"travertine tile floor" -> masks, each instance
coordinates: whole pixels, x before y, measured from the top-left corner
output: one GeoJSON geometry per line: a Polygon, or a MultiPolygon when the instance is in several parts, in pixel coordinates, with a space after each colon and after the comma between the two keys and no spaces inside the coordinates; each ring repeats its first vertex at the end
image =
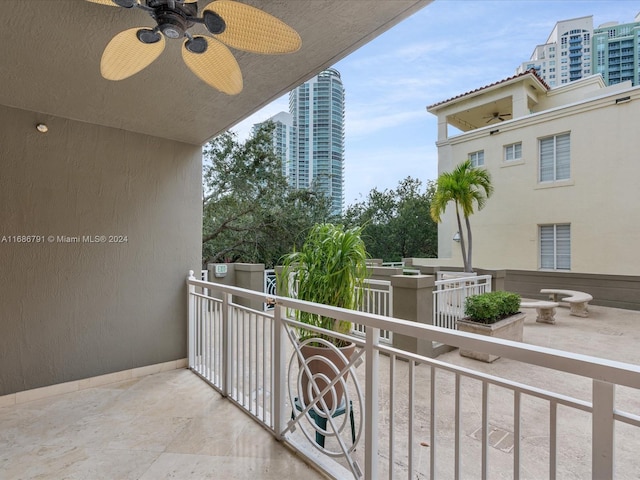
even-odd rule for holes
{"type": "MultiPolygon", "coordinates": [[[[0,480],[44,479],[105,480],[279,479],[288,477],[309,480],[324,478],[276,440],[248,416],[189,371],[184,369],[171,371],[11,406],[0,407],[0,480]]],[[[557,309],[555,325],[535,323],[535,310],[527,311],[524,342],[640,365],[640,312],[591,306],[589,318],[571,317],[566,307],[557,309]]],[[[506,358],[487,364],[459,356],[456,350],[438,357],[443,361],[530,384],[581,398],[590,398],[591,383],[586,379],[554,373],[541,367],[523,366],[506,358]]],[[[635,428],[617,425],[616,479],[640,478],[639,440],[635,428]]],[[[571,444],[561,449],[560,478],[590,478],[590,449],[586,440],[585,456],[571,444]]],[[[512,478],[512,453],[491,448],[493,478],[512,478]]],[[[562,410],[562,417],[570,433],[559,438],[589,437],[590,421],[562,410]]],[[[636,413],[640,401],[636,390],[620,387],[615,395],[618,408],[636,413]]],[[[523,463],[521,478],[541,479],[549,476],[546,461],[523,463]]],[[[416,466],[424,479],[428,470],[429,449],[419,444],[416,466]]],[[[544,435],[536,437],[535,430],[530,438],[523,435],[523,441],[544,458],[544,435]]],[[[428,396],[428,368],[418,368],[416,374],[421,394],[428,396]]],[[[480,391],[464,396],[463,407],[472,411],[479,410],[480,391]]],[[[542,428],[549,422],[527,415],[524,422],[542,428]]],[[[469,430],[464,437],[474,438],[478,422],[468,421],[469,430]]],[[[442,425],[442,437],[450,438],[452,425],[442,425]]],[[[416,432],[417,441],[429,440],[427,432],[416,432]]],[[[501,412],[500,396],[491,400],[497,412],[501,412]]],[[[450,393],[443,381],[440,392],[446,397],[450,393]]],[[[463,478],[476,478],[467,469],[463,478]]],[[[454,465],[442,457],[441,466],[454,465]]],[[[448,471],[438,478],[453,478],[448,471]]],[[[399,415],[398,423],[407,422],[399,415]]]]}
{"type": "Polygon", "coordinates": [[[187,369],[166,372],[17,405],[0,408],[0,480],[52,479],[95,480],[230,479],[267,479],[298,478],[308,480],[324,478],[272,437],[268,432],[187,369]]]}

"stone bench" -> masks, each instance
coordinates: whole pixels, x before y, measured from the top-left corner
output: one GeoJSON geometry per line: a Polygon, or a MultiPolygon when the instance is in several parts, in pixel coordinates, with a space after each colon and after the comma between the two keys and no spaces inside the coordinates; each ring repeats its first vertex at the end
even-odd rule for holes
{"type": "Polygon", "coordinates": [[[588,317],[588,302],[594,298],[590,294],[578,291],[557,289],[541,289],[539,293],[549,294],[551,301],[558,301],[558,297],[563,297],[560,301],[569,303],[570,307],[570,315],[582,317],[588,317]]]}
{"type": "Polygon", "coordinates": [[[544,301],[525,301],[520,303],[520,308],[536,308],[537,314],[536,322],[543,323],[555,324],[555,308],[559,306],[558,302],[544,301]]]}

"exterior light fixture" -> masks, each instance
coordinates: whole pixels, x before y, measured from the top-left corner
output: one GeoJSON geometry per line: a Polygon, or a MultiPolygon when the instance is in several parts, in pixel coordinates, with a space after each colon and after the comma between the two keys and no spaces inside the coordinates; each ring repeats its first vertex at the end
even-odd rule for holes
{"type": "Polygon", "coordinates": [[[615,101],[616,106],[617,104],[629,102],[631,100],[630,96],[626,96],[626,97],[617,98],[615,101]]]}
{"type": "Polygon", "coordinates": [[[454,234],[453,238],[453,242],[454,241],[459,243],[461,238],[459,233],[458,231],[454,234]]]}
{"type": "Polygon", "coordinates": [[[48,127],[47,125],[43,123],[40,123],[36,125],[36,129],[41,133],[47,133],[48,131],[48,127]]]}

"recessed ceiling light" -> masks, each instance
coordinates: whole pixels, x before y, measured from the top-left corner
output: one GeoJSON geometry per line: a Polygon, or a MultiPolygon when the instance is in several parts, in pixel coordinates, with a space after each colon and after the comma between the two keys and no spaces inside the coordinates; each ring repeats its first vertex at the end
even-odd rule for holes
{"type": "Polygon", "coordinates": [[[36,125],[37,130],[42,133],[44,133],[48,132],[48,127],[46,124],[40,123],[36,125]]]}

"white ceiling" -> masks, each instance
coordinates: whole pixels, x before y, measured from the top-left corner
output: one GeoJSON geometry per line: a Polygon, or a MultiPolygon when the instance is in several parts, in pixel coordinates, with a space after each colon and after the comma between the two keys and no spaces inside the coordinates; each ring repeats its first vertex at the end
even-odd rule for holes
{"type": "MultiPolygon", "coordinates": [[[[79,0],[19,0],[6,3],[0,23],[0,104],[13,107],[195,144],[202,144],[345,56],[426,5],[433,0],[248,0],[244,1],[281,19],[299,32],[302,39],[302,48],[294,54],[269,56],[232,50],[238,61],[244,77],[244,91],[236,96],[227,96],[207,86],[184,65],[180,52],[181,42],[167,40],[167,46],[160,58],[140,73],[119,82],[105,81],[99,73],[100,57],[105,46],[114,35],[127,28],[155,25],[150,16],[141,10],[110,7],[79,0]]],[[[204,26],[197,25],[191,30],[204,33],[204,26]]],[[[199,0],[200,11],[210,1],[199,0]]]]}

